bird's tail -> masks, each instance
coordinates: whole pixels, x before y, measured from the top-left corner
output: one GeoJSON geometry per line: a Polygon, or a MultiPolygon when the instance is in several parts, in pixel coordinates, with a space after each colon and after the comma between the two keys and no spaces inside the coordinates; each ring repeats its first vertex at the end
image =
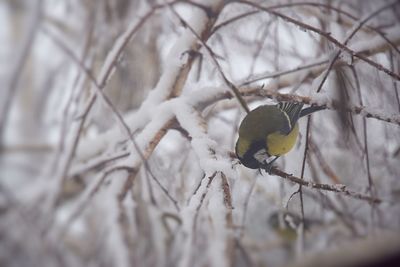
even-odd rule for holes
{"type": "Polygon", "coordinates": [[[314,112],[326,109],[326,106],[310,106],[312,107],[308,107],[301,110],[300,115],[299,117],[303,117],[309,115],[314,112]]]}

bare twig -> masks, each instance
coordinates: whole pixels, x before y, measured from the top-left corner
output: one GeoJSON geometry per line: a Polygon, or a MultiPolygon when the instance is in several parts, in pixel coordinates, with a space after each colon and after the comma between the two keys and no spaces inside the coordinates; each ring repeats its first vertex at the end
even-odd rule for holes
{"type": "Polygon", "coordinates": [[[340,183],[341,179],[337,176],[330,166],[328,165],[323,155],[318,147],[313,141],[314,140],[309,140],[309,148],[312,152],[312,154],[317,161],[318,162],[318,166],[322,169],[325,174],[326,175],[336,184],[340,183]]]}
{"type": "MultiPolygon", "coordinates": [[[[71,108],[73,105],[74,101],[79,102],[78,100],[80,93],[84,90],[85,86],[81,85],[79,91],[79,82],[84,83],[85,79],[85,74],[78,72],[73,83],[71,92],[67,102],[63,108],[61,124],[59,134],[59,140],[57,150],[56,150],[53,162],[52,161],[50,165],[51,171],[49,172],[53,175],[55,171],[59,168],[61,163],[60,160],[65,149],[66,144],[67,140],[66,136],[68,127],[72,124],[71,112],[71,108]]],[[[93,35],[94,27],[94,13],[95,13],[92,9],[87,20],[88,28],[83,45],[80,57],[75,57],[74,53],[54,34],[46,28],[42,26],[41,30],[62,50],[67,54],[69,58],[73,58],[76,63],[81,67],[85,65],[83,63],[88,55],[93,35]]],[[[86,74],[87,70],[90,74],[90,72],[86,67],[82,67],[84,68],[86,74]]]]}
{"type": "MultiPolygon", "coordinates": [[[[396,81],[393,81],[393,88],[396,98],[396,100],[399,112],[400,112],[400,96],[398,86],[396,81]]],[[[395,63],[395,58],[392,51],[389,51],[390,55],[390,62],[391,70],[395,72],[396,71],[394,61],[395,63]]],[[[399,66],[397,63],[397,67],[399,66]]]]}
{"type": "Polygon", "coordinates": [[[92,185],[88,187],[86,191],[82,194],[77,202],[77,204],[71,214],[66,221],[64,225],[59,232],[60,237],[64,236],[73,223],[82,213],[92,199],[99,190],[107,177],[111,174],[117,171],[126,171],[130,173],[136,170],[129,167],[123,166],[113,166],[99,175],[98,179],[95,179],[92,183],[92,185]]]}
{"type": "Polygon", "coordinates": [[[379,198],[352,191],[347,189],[346,185],[340,184],[333,185],[327,184],[322,184],[316,183],[309,181],[304,180],[300,178],[284,172],[280,170],[273,166],[271,173],[276,175],[284,179],[286,179],[298,184],[304,186],[308,188],[339,193],[352,198],[366,201],[378,204],[383,202],[383,200],[379,198]]]}
{"type": "Polygon", "coordinates": [[[240,239],[243,238],[246,222],[248,208],[250,200],[251,195],[256,185],[258,176],[257,176],[253,179],[252,180],[252,184],[251,182],[250,188],[247,193],[244,200],[243,209],[243,213],[241,223],[240,233],[239,235],[240,239]]]}
{"type": "Polygon", "coordinates": [[[131,153],[127,151],[122,151],[111,155],[103,155],[88,162],[74,166],[71,170],[68,177],[72,177],[82,175],[90,171],[101,169],[106,165],[117,160],[128,157],[131,153]]]}
{"type": "MultiPolygon", "coordinates": [[[[370,160],[369,150],[368,143],[368,136],[367,121],[365,117],[363,117],[363,132],[365,159],[367,172],[368,188],[370,192],[371,197],[375,197],[376,195],[376,189],[371,175],[370,160]]],[[[361,93],[361,89],[360,84],[357,73],[354,67],[351,68],[355,82],[355,86],[357,91],[361,107],[363,104],[363,97],[361,93]]],[[[374,225],[375,219],[375,214],[377,211],[377,207],[371,203],[371,221],[374,225]]]]}
{"type": "MultiPolygon", "coordinates": [[[[396,4],[396,2],[392,2],[384,5],[373,12],[360,21],[354,28],[346,38],[343,43],[345,47],[348,43],[361,27],[369,20],[381,12],[396,4]]],[[[340,48],[335,54],[331,59],[326,71],[325,71],[324,75],[321,80],[320,84],[318,85],[317,92],[320,92],[322,89],[322,87],[326,80],[335,63],[339,57],[341,53],[341,52],[340,48]]]]}
{"type": "MultiPolygon", "coordinates": [[[[341,211],[337,206],[336,201],[333,201],[327,196],[320,191],[318,191],[319,197],[320,195],[319,201],[317,201],[320,205],[329,209],[335,213],[335,214],[339,219],[354,235],[358,235],[358,232],[349,215],[348,212],[341,211]]],[[[317,173],[316,167],[311,158],[310,156],[308,159],[308,163],[310,167],[312,178],[318,183],[320,183],[319,177],[317,173]]],[[[335,199],[340,200],[337,202],[344,204],[340,195],[335,199]]],[[[312,142],[310,142],[310,150],[316,151],[313,146],[315,146],[316,145],[312,145],[311,146],[312,142]]],[[[323,169],[323,171],[326,175],[330,176],[330,173],[326,173],[326,169],[323,169]]],[[[314,158],[318,160],[320,156],[316,155],[314,158]]],[[[309,194],[308,196],[317,198],[313,195],[315,194],[309,194]]]]}
{"type": "MultiPolygon", "coordinates": [[[[339,41],[333,37],[332,37],[330,33],[323,32],[323,31],[317,28],[305,23],[287,16],[283,14],[262,6],[256,3],[251,2],[247,1],[237,1],[239,2],[259,9],[281,18],[287,22],[291,23],[300,27],[303,29],[311,31],[316,33],[320,35],[328,40],[340,49],[347,52],[353,57],[355,57],[374,67],[378,70],[388,75],[397,80],[400,80],[400,75],[393,72],[380,64],[376,63],[376,62],[369,59],[363,55],[354,51],[354,50],[350,49],[347,45],[343,44],[339,41]]],[[[385,9],[397,3],[397,1],[394,1],[389,4],[385,5],[385,9]]]]}
{"type": "Polygon", "coordinates": [[[34,8],[32,11],[31,17],[27,24],[27,28],[26,35],[21,42],[20,54],[16,56],[15,63],[16,61],[9,83],[9,85],[6,89],[5,94],[0,102],[0,153],[2,149],[3,136],[7,123],[8,119],[10,115],[10,108],[12,104],[18,88],[18,84],[21,76],[23,72],[24,65],[27,60],[34,42],[42,17],[42,0],[38,0],[31,4],[34,8]]]}
{"type": "MultiPolygon", "coordinates": [[[[300,198],[300,206],[301,218],[302,222],[300,227],[299,230],[300,234],[299,243],[300,247],[300,251],[301,253],[304,249],[304,220],[305,216],[304,211],[304,202],[303,195],[302,186],[303,185],[299,184],[299,188],[298,190],[300,198]]],[[[305,144],[302,163],[301,172],[301,179],[304,179],[305,166],[307,157],[308,156],[309,142],[310,138],[311,140],[311,134],[310,130],[311,126],[311,116],[307,116],[307,122],[305,140],[305,144]]]]}
{"type": "Polygon", "coordinates": [[[248,85],[255,82],[267,79],[272,79],[280,77],[284,75],[306,70],[310,70],[310,74],[315,67],[320,67],[328,63],[330,61],[327,59],[321,59],[323,60],[318,60],[315,62],[309,64],[305,64],[289,70],[278,71],[268,74],[262,74],[252,78],[252,79],[242,83],[240,86],[241,87],[248,85]]]}
{"type": "MultiPolygon", "coordinates": [[[[343,15],[349,18],[354,21],[358,21],[360,19],[346,11],[336,7],[322,3],[312,2],[296,2],[294,3],[288,3],[269,6],[264,8],[273,9],[278,9],[290,7],[294,7],[299,6],[299,7],[306,6],[321,8],[328,10],[333,10],[338,14],[343,15]]],[[[212,33],[216,32],[222,28],[238,20],[257,14],[261,13],[261,10],[252,10],[254,11],[249,11],[235,16],[215,26],[212,33]]],[[[395,44],[394,44],[386,37],[384,33],[380,32],[380,30],[370,26],[366,25],[365,28],[378,34],[382,38],[387,41],[387,42],[396,52],[400,54],[400,51],[395,44]]],[[[317,14],[314,13],[314,15],[320,15],[318,11],[317,14]]]]}

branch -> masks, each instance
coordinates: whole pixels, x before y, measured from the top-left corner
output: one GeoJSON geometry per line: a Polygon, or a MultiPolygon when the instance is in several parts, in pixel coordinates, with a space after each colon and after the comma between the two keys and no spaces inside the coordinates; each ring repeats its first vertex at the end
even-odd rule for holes
{"type": "Polygon", "coordinates": [[[319,99],[305,96],[301,96],[292,94],[283,94],[272,91],[268,91],[258,88],[243,93],[243,95],[256,95],[269,98],[274,99],[278,101],[293,101],[300,102],[305,104],[319,106],[323,106],[330,110],[342,110],[354,114],[360,115],[367,118],[372,118],[394,124],[400,125],[400,115],[397,114],[389,115],[382,113],[383,112],[374,111],[364,106],[354,106],[342,107],[338,101],[322,101],[319,99]]]}
{"type": "Polygon", "coordinates": [[[188,23],[173,9],[172,10],[174,13],[180,20],[183,25],[188,28],[208,52],[211,58],[222,78],[226,84],[232,91],[235,97],[246,112],[249,113],[250,111],[246,103],[241,96],[239,92],[239,89],[227,78],[215,56],[215,54],[212,50],[206,43],[205,41],[200,38],[200,37],[188,23]]]}
{"type": "Polygon", "coordinates": [[[36,37],[37,32],[42,19],[42,0],[38,0],[31,4],[33,8],[32,14],[25,26],[27,26],[26,34],[21,42],[20,54],[15,58],[13,59],[16,63],[11,75],[9,86],[5,88],[5,92],[2,96],[3,99],[0,102],[0,152],[2,149],[3,135],[5,131],[9,117],[10,113],[10,109],[14,98],[17,92],[18,87],[18,83],[22,75],[24,66],[28,58],[36,37]]]}
{"type": "Polygon", "coordinates": [[[309,181],[304,180],[300,178],[287,173],[280,170],[273,166],[270,173],[280,177],[284,179],[289,180],[300,185],[304,186],[308,188],[339,193],[352,198],[367,201],[371,203],[379,204],[384,202],[381,198],[374,197],[346,189],[346,185],[340,184],[333,185],[316,183],[309,181]]]}
{"type": "MultiPolygon", "coordinates": [[[[241,3],[257,8],[273,15],[281,18],[285,21],[295,25],[301,28],[318,34],[328,40],[338,48],[347,52],[352,56],[360,59],[366,63],[374,67],[378,70],[390,76],[395,79],[400,81],[400,75],[369,59],[363,55],[356,52],[344,44],[343,44],[335,38],[329,33],[307,24],[287,16],[281,13],[274,11],[271,9],[262,6],[258,4],[247,1],[238,1],[241,3]]],[[[398,2],[394,1],[387,5],[390,6],[395,4],[398,2]]]]}
{"type": "MultiPolygon", "coordinates": [[[[172,47],[166,59],[169,65],[162,74],[156,86],[150,93],[137,111],[126,118],[126,122],[130,127],[132,133],[142,129],[150,122],[151,118],[148,111],[154,109],[164,101],[180,96],[181,93],[193,63],[196,58],[195,53],[187,53],[187,51],[197,52],[201,46],[190,30],[185,30],[172,47]],[[186,54],[189,57],[181,57],[186,54]]],[[[120,140],[119,128],[114,127],[94,140],[90,140],[80,147],[77,152],[78,157],[82,160],[89,158],[94,154],[100,153],[109,144],[110,140],[120,140]],[[104,145],[97,145],[97,149],[91,149],[91,154],[85,154],[87,150],[86,147],[92,147],[92,142],[99,143],[98,138],[104,140],[104,145]]],[[[193,15],[190,21],[193,29],[205,40],[209,37],[209,33],[217,18],[215,17],[209,18],[202,10],[193,15]]],[[[223,6],[223,1],[214,1],[209,7],[217,15],[223,6]]],[[[98,85],[102,84],[99,80],[98,85]]],[[[167,6],[172,5],[169,2],[167,6]]]]}

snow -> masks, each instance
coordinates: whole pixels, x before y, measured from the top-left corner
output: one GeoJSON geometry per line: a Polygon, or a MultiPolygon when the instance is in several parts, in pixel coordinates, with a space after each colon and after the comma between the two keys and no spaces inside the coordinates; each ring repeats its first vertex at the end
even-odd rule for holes
{"type": "Polygon", "coordinates": [[[210,226],[213,229],[210,229],[215,238],[208,246],[208,252],[211,258],[211,262],[212,266],[216,266],[227,267],[232,265],[228,262],[229,250],[229,242],[233,242],[233,237],[232,233],[227,225],[228,223],[226,219],[228,211],[223,202],[224,196],[221,187],[222,187],[221,178],[218,174],[214,183],[210,186],[210,190],[209,194],[210,196],[208,203],[208,209],[210,216],[211,221],[210,226]]]}
{"type": "MultiPolygon", "coordinates": [[[[279,176],[244,167],[234,154],[238,127],[245,115],[216,69],[215,62],[190,30],[182,25],[172,8],[200,35],[213,23],[213,13],[205,13],[204,8],[219,9],[223,1],[199,1],[193,2],[159,2],[157,10],[151,10],[150,2],[139,1],[139,8],[130,2],[90,5],[75,1],[59,4],[43,2],[46,14],[40,25],[79,56],[86,55],[82,60],[95,76],[100,88],[92,87],[83,71],[39,29],[36,38],[19,79],[20,87],[12,103],[13,108],[0,151],[0,233],[2,237],[0,261],[6,265],[43,266],[43,262],[68,266],[177,266],[181,267],[262,265],[271,266],[295,265],[307,255],[313,256],[353,242],[359,236],[372,238],[383,230],[395,233],[400,229],[398,197],[400,189],[398,155],[400,147],[398,100],[392,78],[343,50],[341,60],[355,69],[361,87],[359,92],[353,76],[348,77],[346,109],[352,117],[351,129],[343,128],[337,112],[338,86],[331,71],[320,93],[315,93],[335,52],[329,49],[335,45],[321,37],[262,11],[221,28],[205,41],[214,52],[223,73],[241,90],[246,90],[245,101],[252,110],[259,105],[276,103],[274,96],[280,94],[317,105],[326,105],[327,109],[311,115],[304,179],[312,185],[323,184],[334,192],[303,186],[304,217],[312,226],[297,230],[298,240],[286,240],[270,220],[275,212],[300,214],[299,185],[279,176]],[[384,204],[370,204],[364,196],[370,196],[367,165],[369,166],[376,195],[384,204]],[[198,49],[199,54],[189,67],[190,49],[198,49]],[[96,104],[89,110],[82,128],[81,120],[97,93],[96,104]],[[146,72],[155,73],[151,82],[144,84],[146,72]],[[93,26],[92,36],[87,36],[91,22],[93,26]],[[122,122],[129,126],[129,134],[122,122]],[[149,41],[155,44],[150,50],[149,41]]],[[[358,21],[316,5],[294,3],[276,10],[305,23],[322,29],[342,40],[359,25],[358,21]]],[[[373,31],[363,28],[353,38],[348,46],[388,69],[399,55],[384,39],[373,31]]],[[[18,31],[19,16],[27,16],[29,5],[21,2],[22,9],[0,2],[1,39],[0,58],[10,59],[7,50],[20,47],[10,36],[18,31]]],[[[300,134],[296,146],[273,165],[280,170],[300,178],[306,145],[307,118],[300,118],[300,134]]],[[[379,30],[395,44],[400,42],[399,26],[392,13],[388,12],[383,16],[372,17],[368,25],[386,25],[379,30]]],[[[254,9],[239,3],[230,3],[225,6],[216,24],[254,9]]],[[[339,8],[362,18],[376,10],[376,1],[368,0],[357,12],[344,1],[339,8]]],[[[8,81],[12,72],[9,59],[0,63],[0,74],[8,81]]],[[[16,48],[14,59],[23,55],[16,48]]]]}
{"type": "MultiPolygon", "coordinates": [[[[188,28],[182,35],[171,49],[165,61],[168,62],[168,67],[160,78],[160,79],[156,86],[149,94],[138,110],[126,118],[126,122],[130,127],[132,132],[139,130],[150,120],[152,114],[149,114],[149,110],[151,110],[167,98],[174,87],[179,74],[187,62],[187,56],[182,56],[183,53],[191,49],[193,45],[197,41],[188,28]]],[[[114,139],[112,140],[120,139],[116,129],[112,129],[105,133],[103,138],[101,137],[105,142],[89,141],[85,144],[81,145],[78,151],[78,157],[84,159],[92,156],[107,146],[107,140],[114,139]],[[97,146],[96,146],[92,143],[97,143],[97,146]]],[[[107,73],[113,60],[116,59],[120,52],[122,44],[134,27],[131,27],[117,42],[114,48],[109,54],[104,64],[103,71],[101,72],[99,81],[102,81],[109,77],[107,73]]],[[[204,14],[202,11],[197,10],[192,17],[193,21],[189,22],[193,29],[199,31],[204,27],[204,23],[206,22],[204,14]]],[[[212,3],[215,5],[219,2],[216,1],[212,3]]]]}
{"type": "Polygon", "coordinates": [[[130,267],[130,253],[127,246],[126,242],[124,238],[123,230],[121,220],[121,212],[120,205],[118,201],[118,195],[124,183],[124,175],[118,174],[119,173],[112,175],[114,176],[111,183],[110,189],[103,197],[104,202],[103,204],[103,208],[108,211],[108,216],[105,218],[103,227],[105,227],[107,237],[105,240],[106,244],[109,248],[110,256],[114,258],[114,262],[115,266],[120,267],[130,267]]]}

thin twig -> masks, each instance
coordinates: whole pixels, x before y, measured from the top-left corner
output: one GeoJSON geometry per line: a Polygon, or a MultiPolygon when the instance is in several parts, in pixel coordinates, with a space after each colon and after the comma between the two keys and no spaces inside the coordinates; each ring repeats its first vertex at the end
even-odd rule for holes
{"type": "Polygon", "coordinates": [[[232,91],[235,97],[246,112],[249,113],[250,111],[246,103],[241,96],[239,92],[239,89],[228,79],[222,70],[222,69],[215,56],[214,57],[215,53],[212,50],[205,42],[188,23],[172,8],[171,8],[174,13],[180,20],[182,24],[190,30],[193,34],[201,43],[205,49],[206,49],[215,65],[216,65],[218,71],[226,84],[232,91]]]}
{"type": "MultiPolygon", "coordinates": [[[[287,22],[291,23],[300,27],[300,28],[314,32],[320,35],[328,40],[333,44],[338,47],[338,48],[347,52],[352,56],[358,58],[368,64],[374,67],[378,70],[390,76],[395,79],[400,81],[400,75],[373,61],[369,59],[361,54],[354,51],[347,46],[336,39],[330,34],[308,24],[304,23],[300,21],[287,16],[283,14],[262,6],[256,3],[251,2],[247,1],[238,1],[238,2],[249,5],[281,18],[287,22]]],[[[388,8],[398,2],[395,1],[384,7],[388,8]]]]}
{"type": "Polygon", "coordinates": [[[241,222],[241,226],[240,231],[239,238],[242,239],[245,231],[245,227],[246,223],[247,213],[251,195],[254,189],[257,182],[258,174],[252,181],[250,188],[245,196],[243,207],[243,213],[241,222]]]}
{"type": "MultiPolygon", "coordinates": [[[[119,37],[110,53],[109,53],[101,71],[99,75],[99,79],[95,79],[91,72],[68,47],[52,35],[49,35],[54,42],[80,67],[91,80],[97,89],[98,87],[101,92],[103,90],[122,52],[134,34],[138,31],[157,9],[164,6],[156,6],[150,10],[139,22],[132,25],[119,37]]],[[[83,109],[82,115],[79,118],[76,129],[72,134],[73,136],[71,144],[68,151],[65,156],[65,161],[61,169],[58,184],[56,190],[51,197],[47,204],[49,211],[53,209],[59,197],[59,192],[62,184],[68,172],[72,162],[73,157],[77,148],[85,121],[96,100],[97,93],[92,95],[83,109]]]]}
{"type": "Polygon", "coordinates": [[[213,174],[208,177],[208,181],[205,190],[202,192],[201,193],[200,200],[196,208],[195,214],[194,217],[192,231],[195,232],[197,227],[197,221],[199,214],[200,209],[203,203],[209,188],[210,188],[210,186],[217,173],[218,172],[214,172],[213,174]]]}
{"type": "Polygon", "coordinates": [[[7,124],[10,114],[10,108],[12,104],[17,91],[20,78],[23,72],[24,65],[28,58],[34,42],[40,23],[42,19],[43,0],[38,0],[31,4],[34,8],[30,19],[27,23],[27,28],[26,35],[21,42],[20,54],[13,60],[15,62],[15,66],[11,75],[9,85],[6,89],[1,101],[0,102],[0,153],[2,149],[3,137],[7,124]]]}
{"type": "Polygon", "coordinates": [[[242,87],[248,85],[255,82],[267,79],[272,79],[277,78],[281,76],[297,72],[304,70],[312,69],[316,67],[321,66],[328,63],[330,61],[327,59],[323,59],[309,64],[303,64],[300,66],[296,67],[292,69],[280,71],[272,72],[274,73],[262,74],[258,75],[250,80],[244,82],[239,86],[242,87]]]}
{"type": "MultiPolygon", "coordinates": [[[[273,9],[278,9],[283,8],[301,6],[309,6],[321,8],[324,8],[328,10],[332,10],[339,14],[343,15],[355,21],[360,19],[346,11],[345,11],[328,4],[312,2],[296,2],[294,3],[288,3],[269,6],[264,8],[273,9]]],[[[261,10],[254,10],[252,11],[248,11],[244,13],[235,16],[215,26],[212,32],[212,35],[220,29],[238,20],[257,14],[261,12],[261,10]]],[[[366,25],[365,24],[365,28],[372,31],[376,33],[386,41],[396,52],[400,54],[400,50],[396,47],[397,46],[390,41],[380,30],[370,26],[366,25]]]]}
{"type": "Polygon", "coordinates": [[[80,197],[75,208],[72,212],[59,232],[60,237],[63,237],[67,232],[70,227],[73,223],[82,213],[99,190],[107,177],[111,174],[117,171],[126,171],[130,174],[134,169],[124,166],[114,166],[109,169],[102,172],[98,179],[94,180],[92,185],[89,187],[87,189],[80,197]]]}
{"type": "MultiPolygon", "coordinates": [[[[400,96],[398,87],[397,82],[393,80],[393,88],[396,98],[396,100],[399,112],[400,112],[400,96]]],[[[395,56],[394,56],[392,51],[390,49],[389,53],[390,57],[390,66],[392,71],[395,72],[396,70],[394,62],[395,62],[395,56]]],[[[398,64],[397,66],[399,66],[398,64]]]]}
{"type": "MultiPolygon", "coordinates": [[[[302,186],[303,185],[299,184],[299,188],[298,190],[300,198],[301,223],[301,227],[300,225],[299,230],[300,237],[298,242],[299,242],[300,253],[303,252],[305,243],[304,236],[304,226],[305,228],[304,221],[305,216],[304,209],[304,203],[302,186]]],[[[304,149],[303,158],[301,169],[301,174],[300,178],[304,181],[305,166],[308,153],[309,145],[309,141],[311,138],[311,134],[310,130],[311,126],[311,116],[307,116],[307,122],[305,140],[305,145],[304,149]]]]}
{"type": "MultiPolygon", "coordinates": [[[[60,160],[65,149],[67,138],[66,140],[66,135],[68,127],[73,122],[70,113],[74,102],[79,102],[78,99],[80,93],[84,90],[85,86],[81,85],[78,92],[78,85],[80,81],[83,84],[85,80],[85,76],[80,72],[78,72],[73,83],[71,87],[72,89],[69,97],[66,104],[63,108],[62,115],[61,124],[59,132],[59,140],[56,152],[55,153],[53,162],[50,163],[51,168],[50,172],[52,176],[60,165],[60,160]]],[[[79,58],[77,57],[76,59],[83,67],[83,63],[87,57],[91,45],[94,29],[94,12],[91,8],[90,12],[88,20],[87,18],[88,29],[83,42],[82,50],[79,58]]],[[[42,31],[57,45],[67,53],[69,57],[74,56],[74,53],[70,52],[68,48],[64,44],[61,40],[45,28],[42,27],[42,31]]]]}
{"type": "Polygon", "coordinates": [[[400,115],[395,114],[389,115],[370,110],[366,107],[362,106],[343,107],[336,101],[323,101],[316,99],[312,97],[295,95],[296,94],[284,94],[269,90],[264,90],[261,88],[253,88],[249,90],[243,90],[242,93],[243,96],[260,96],[269,98],[274,99],[278,101],[293,101],[300,102],[306,104],[326,107],[326,109],[331,110],[338,110],[340,109],[344,111],[363,116],[367,118],[372,118],[383,121],[395,124],[400,125],[400,115]]]}
{"type": "MultiPolygon", "coordinates": [[[[171,200],[178,212],[179,208],[177,201],[170,195],[168,191],[155,176],[151,170],[146,158],[143,154],[140,148],[135,140],[132,135],[129,127],[120,113],[103,91],[90,70],[86,68],[83,64],[74,54],[71,50],[56,39],[54,39],[60,46],[65,53],[76,63],[87,76],[94,86],[96,92],[100,97],[105,104],[112,112],[114,114],[117,121],[121,126],[124,130],[128,138],[131,142],[134,148],[140,157],[146,169],[150,174],[154,181],[158,184],[162,191],[166,194],[167,198],[171,200]]],[[[63,177],[67,177],[67,173],[65,173],[69,168],[68,164],[64,170],[63,177]]]]}
{"type": "Polygon", "coordinates": [[[68,177],[72,177],[82,175],[88,172],[101,169],[108,164],[117,160],[128,157],[131,153],[127,151],[120,151],[110,155],[103,155],[82,164],[80,164],[72,168],[68,175],[68,177]]]}
{"type": "MultiPolygon", "coordinates": [[[[364,116],[362,121],[363,125],[363,130],[365,159],[367,172],[368,189],[369,189],[371,197],[375,197],[376,195],[376,190],[371,174],[370,161],[368,145],[368,136],[367,121],[365,117],[364,116]]],[[[355,82],[355,86],[357,91],[361,107],[363,104],[363,97],[362,97],[360,84],[357,73],[354,67],[351,67],[351,68],[355,82]]],[[[373,225],[375,221],[375,215],[377,211],[377,207],[372,202],[371,205],[371,221],[373,225]]]]}
{"type": "MultiPolygon", "coordinates": [[[[387,9],[396,3],[397,2],[393,2],[389,4],[386,4],[373,12],[360,21],[354,28],[346,38],[343,44],[345,47],[348,43],[361,27],[369,20],[381,12],[387,9]]],[[[323,86],[331,71],[335,63],[339,57],[342,51],[339,48],[338,50],[335,54],[331,59],[326,71],[325,71],[324,75],[321,80],[316,91],[317,93],[321,91],[323,86]]]]}
{"type": "Polygon", "coordinates": [[[275,167],[271,168],[271,173],[276,175],[284,179],[286,179],[298,184],[300,184],[308,188],[339,193],[352,198],[367,201],[373,203],[379,204],[385,201],[377,197],[374,197],[353,191],[347,189],[346,185],[340,184],[335,185],[315,183],[310,181],[304,180],[300,178],[287,173],[280,170],[275,167]]]}
{"type": "Polygon", "coordinates": [[[341,180],[335,173],[332,169],[327,163],[324,157],[319,148],[313,141],[314,140],[309,140],[309,148],[312,152],[311,155],[313,155],[315,159],[318,163],[318,165],[322,170],[325,174],[327,176],[331,179],[333,183],[337,184],[340,183],[341,180]]]}
{"type": "MultiPolygon", "coordinates": [[[[338,209],[339,208],[335,205],[337,201],[333,201],[327,196],[320,191],[318,191],[322,203],[319,203],[322,207],[327,206],[330,210],[334,212],[339,219],[354,235],[358,235],[356,228],[353,223],[348,212],[344,212],[338,209]]],[[[311,158],[310,156],[307,161],[310,167],[311,175],[312,173],[312,178],[318,183],[320,183],[317,172],[316,167],[311,158]]],[[[342,205],[347,203],[343,203],[342,199],[339,194],[339,196],[335,199],[342,203],[342,205]]],[[[310,150],[316,151],[311,144],[313,143],[311,141],[310,143],[310,150]]],[[[307,196],[316,198],[315,194],[310,194],[307,196]]],[[[324,173],[329,176],[330,174],[325,172],[327,171],[324,168],[323,170],[324,173]]],[[[319,159],[317,155],[314,158],[318,160],[319,159]]]]}

